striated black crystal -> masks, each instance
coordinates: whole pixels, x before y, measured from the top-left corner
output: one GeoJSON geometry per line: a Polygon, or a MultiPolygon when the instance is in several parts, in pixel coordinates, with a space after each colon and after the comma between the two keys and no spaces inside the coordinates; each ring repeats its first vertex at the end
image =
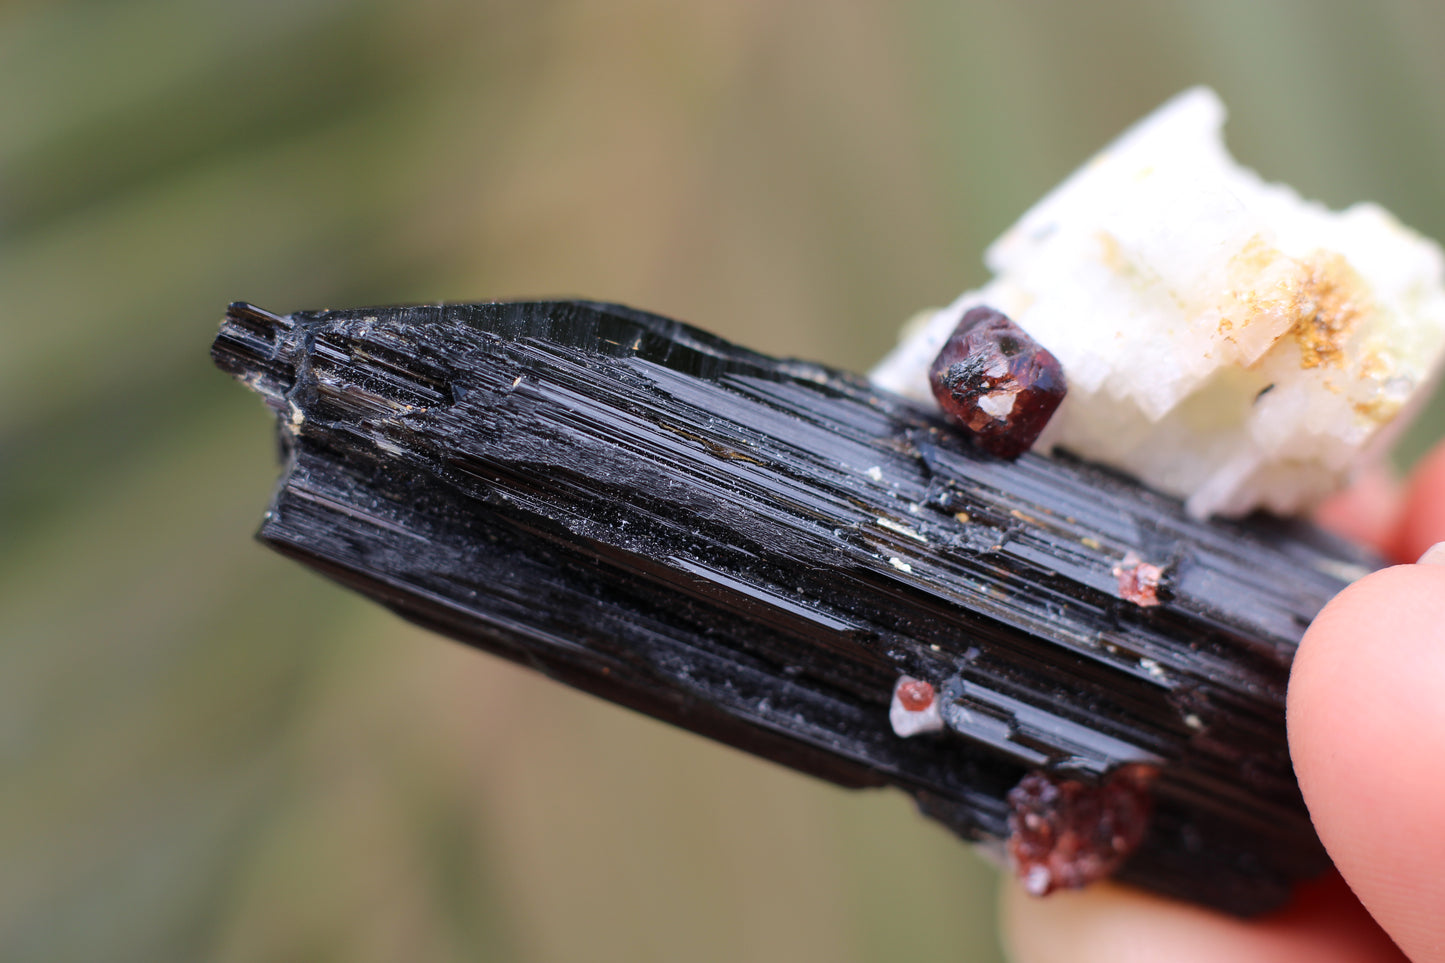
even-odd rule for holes
{"type": "MultiPolygon", "coordinates": [[[[1207,524],[1188,519],[1178,502],[1087,464],[1026,454],[1012,464],[978,453],[935,415],[852,374],[757,354],[675,321],[609,304],[550,301],[273,314],[233,304],[212,349],[216,363],[260,393],[277,414],[287,465],[258,537],[420,624],[542,671],[569,684],[847,787],[897,785],[965,838],[1001,844],[1010,836],[1010,790],[1022,816],[1047,820],[1040,778],[1075,802],[1131,773],[1149,773],[1126,812],[1152,816],[1117,877],[1174,896],[1246,914],[1277,906],[1295,882],[1327,867],[1291,771],[1283,726],[1288,667],[1302,631],[1326,600],[1371,563],[1348,546],[1304,525],[1269,519],[1207,524]],[[934,692],[941,724],[904,739],[889,725],[890,703],[901,675],[908,711],[920,711],[934,692]],[[1139,566],[1149,566],[1149,605],[1123,589],[1139,566]]],[[[1090,838],[1076,815],[1094,805],[1074,805],[1057,826],[1090,838]]],[[[1123,848],[1094,860],[1111,869],[1123,848]]]]}

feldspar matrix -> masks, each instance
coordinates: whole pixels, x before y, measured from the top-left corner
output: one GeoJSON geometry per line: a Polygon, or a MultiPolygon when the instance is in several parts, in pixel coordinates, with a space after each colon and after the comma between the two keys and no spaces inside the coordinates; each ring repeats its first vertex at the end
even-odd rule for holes
{"type": "Polygon", "coordinates": [[[928,367],[966,311],[983,304],[1008,315],[1061,362],[1070,390],[1039,442],[1128,472],[1158,489],[1185,499],[1193,515],[1241,515],[1258,507],[1284,514],[1300,511],[1339,486],[1362,461],[1383,449],[1415,402],[1431,385],[1445,345],[1445,276],[1440,249],[1371,203],[1333,212],[1234,163],[1221,141],[1224,109],[1212,91],[1188,91],[1130,130],[1038,203],[986,252],[994,281],[923,317],[872,375],[879,384],[932,404],[928,367]]]}

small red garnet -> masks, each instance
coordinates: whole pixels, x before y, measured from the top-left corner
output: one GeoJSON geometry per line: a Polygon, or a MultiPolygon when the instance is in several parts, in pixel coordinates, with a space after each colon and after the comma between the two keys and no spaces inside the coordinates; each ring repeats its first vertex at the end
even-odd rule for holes
{"type": "Polygon", "coordinates": [[[1016,874],[1031,894],[1039,897],[1061,888],[1078,889],[1112,874],[1139,845],[1147,831],[1152,807],[1150,788],[1158,769],[1148,764],[1131,764],[1121,767],[1100,784],[1088,784],[1036,771],[1027,775],[1006,795],[1009,806],[1007,851],[1016,874]]]}
{"type": "Polygon", "coordinates": [[[1160,604],[1159,589],[1163,577],[1164,569],[1160,566],[1144,562],[1135,552],[1128,552],[1119,566],[1114,567],[1113,574],[1117,577],[1120,597],[1142,607],[1152,607],[1160,604]]]}
{"type": "Polygon", "coordinates": [[[921,712],[929,708],[933,703],[935,696],[934,688],[930,683],[920,680],[909,680],[900,683],[897,688],[897,696],[900,704],[907,710],[911,712],[921,712]]]}
{"type": "Polygon", "coordinates": [[[988,307],[977,307],[967,312],[930,367],[930,386],[943,412],[950,420],[971,434],[980,447],[998,457],[1013,460],[1033,445],[1066,394],[1066,383],[1059,361],[1003,313],[988,307]]]}

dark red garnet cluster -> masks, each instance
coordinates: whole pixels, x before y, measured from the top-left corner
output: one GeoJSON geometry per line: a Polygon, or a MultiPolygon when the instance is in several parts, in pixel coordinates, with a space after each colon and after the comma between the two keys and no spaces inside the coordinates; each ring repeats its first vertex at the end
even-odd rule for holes
{"type": "Polygon", "coordinates": [[[1010,835],[1006,848],[1016,874],[1030,893],[1039,897],[1060,888],[1077,889],[1110,876],[1141,843],[1148,827],[1151,803],[1149,787],[1157,773],[1156,768],[1142,763],[1123,767],[1098,786],[1054,777],[1038,772],[1029,774],[1008,794],[1010,835]]]}
{"type": "Polygon", "coordinates": [[[1066,394],[1065,378],[1058,360],[1003,313],[983,305],[967,311],[931,366],[929,376],[931,389],[946,417],[972,435],[978,446],[1001,458],[1014,460],[1033,445],[1066,394]]]}

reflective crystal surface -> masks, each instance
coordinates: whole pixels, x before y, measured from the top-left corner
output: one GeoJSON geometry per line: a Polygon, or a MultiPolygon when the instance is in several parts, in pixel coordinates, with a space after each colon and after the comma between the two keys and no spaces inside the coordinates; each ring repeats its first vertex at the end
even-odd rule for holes
{"type": "Polygon", "coordinates": [[[1033,445],[1066,394],[1066,383],[1059,361],[1004,314],[986,306],[967,312],[930,367],[930,384],[938,403],[949,419],[972,435],[981,448],[1001,458],[1013,460],[1033,445]]]}

